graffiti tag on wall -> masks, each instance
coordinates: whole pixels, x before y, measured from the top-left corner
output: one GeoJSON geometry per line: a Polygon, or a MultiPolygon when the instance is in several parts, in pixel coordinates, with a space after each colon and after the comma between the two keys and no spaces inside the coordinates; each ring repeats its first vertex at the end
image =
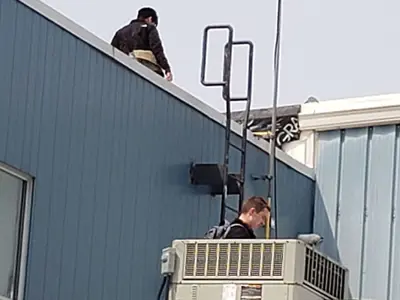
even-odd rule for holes
{"type": "MultiPolygon", "coordinates": [[[[276,130],[276,143],[277,147],[282,148],[283,145],[299,139],[300,137],[300,131],[299,124],[297,116],[285,116],[277,119],[276,130]]],[[[257,120],[252,120],[248,123],[248,127],[255,135],[263,138],[267,140],[270,140],[272,133],[272,128],[271,119],[259,119],[257,120]]]]}

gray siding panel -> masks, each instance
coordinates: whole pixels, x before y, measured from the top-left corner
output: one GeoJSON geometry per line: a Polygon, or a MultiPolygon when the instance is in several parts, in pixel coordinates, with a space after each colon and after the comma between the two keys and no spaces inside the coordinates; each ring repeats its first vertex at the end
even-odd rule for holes
{"type": "MultiPolygon", "coordinates": [[[[0,160],[35,177],[25,299],[30,300],[155,299],[160,280],[159,269],[160,251],[174,239],[200,236],[218,220],[219,201],[208,195],[205,189],[189,185],[189,166],[191,162],[222,162],[224,131],[223,127],[75,37],[15,0],[1,0],[0,5],[0,40],[8,42],[0,44],[0,160]]],[[[279,207],[279,236],[294,237],[298,231],[306,232],[312,229],[313,181],[279,161],[277,168],[279,207]]],[[[250,174],[265,174],[268,166],[268,155],[249,143],[246,195],[266,195],[267,183],[251,180],[250,174]]],[[[238,153],[231,153],[233,171],[239,168],[238,153]]],[[[234,141],[239,144],[239,138],[235,135],[234,141]]]]}
{"type": "Polygon", "coordinates": [[[399,190],[400,184],[400,169],[399,165],[400,153],[400,126],[396,125],[325,132],[319,134],[319,152],[317,161],[315,215],[314,230],[322,234],[325,238],[322,248],[325,252],[340,260],[350,268],[350,285],[353,298],[383,299],[394,300],[400,299],[400,289],[396,283],[400,281],[400,261],[396,253],[400,253],[400,243],[397,237],[400,229],[398,219],[400,200],[399,190]]]}

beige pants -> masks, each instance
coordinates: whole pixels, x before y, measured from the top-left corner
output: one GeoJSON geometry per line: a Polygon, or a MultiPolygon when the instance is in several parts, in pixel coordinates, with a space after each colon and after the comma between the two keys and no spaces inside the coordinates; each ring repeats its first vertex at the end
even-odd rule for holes
{"type": "Polygon", "coordinates": [[[162,69],[158,64],[156,59],[151,51],[147,50],[134,50],[130,55],[137,59],[136,60],[156,73],[164,78],[164,74],[162,69]]]}
{"type": "Polygon", "coordinates": [[[156,65],[149,61],[143,59],[137,58],[136,60],[142,64],[162,77],[164,77],[164,74],[161,68],[157,65],[156,65]]]}

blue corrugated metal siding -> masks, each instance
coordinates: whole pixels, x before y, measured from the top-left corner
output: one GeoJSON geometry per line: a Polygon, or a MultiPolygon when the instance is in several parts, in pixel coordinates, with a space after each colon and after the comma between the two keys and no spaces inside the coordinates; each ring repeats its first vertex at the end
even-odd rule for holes
{"type": "MultiPolygon", "coordinates": [[[[219,201],[207,195],[203,189],[189,185],[189,165],[192,161],[203,162],[221,162],[224,133],[223,127],[145,80],[89,45],[83,42],[15,0],[1,0],[0,5],[0,105],[0,160],[34,176],[35,180],[25,300],[42,300],[155,299],[159,282],[159,256],[162,248],[169,245],[173,239],[199,236],[218,220],[219,201]]],[[[280,235],[294,236],[297,231],[309,231],[312,226],[313,181],[279,162],[277,173],[279,184],[277,193],[280,198],[280,235]]],[[[266,183],[251,181],[250,174],[264,174],[267,170],[267,155],[251,144],[248,149],[248,183],[245,194],[266,194],[266,183]]]]}
{"type": "Polygon", "coordinates": [[[399,215],[400,203],[399,189],[400,185],[400,126],[383,126],[377,127],[325,132],[319,134],[319,153],[317,161],[316,178],[315,231],[320,232],[325,238],[322,248],[325,252],[341,260],[350,270],[350,286],[353,299],[379,299],[396,300],[400,299],[400,287],[398,283],[400,279],[400,242],[399,238],[400,228],[400,221],[395,217],[399,215]]]}

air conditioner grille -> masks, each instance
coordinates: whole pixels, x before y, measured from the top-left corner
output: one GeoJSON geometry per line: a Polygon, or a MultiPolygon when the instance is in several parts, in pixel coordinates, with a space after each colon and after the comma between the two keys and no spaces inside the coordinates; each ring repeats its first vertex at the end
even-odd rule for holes
{"type": "Polygon", "coordinates": [[[327,294],[336,299],[340,300],[344,299],[345,291],[346,270],[343,267],[320,254],[307,247],[306,249],[305,264],[305,283],[327,294]]]}
{"type": "Polygon", "coordinates": [[[211,243],[208,241],[202,242],[197,241],[185,243],[184,274],[183,279],[231,279],[236,277],[245,278],[250,278],[259,280],[272,279],[283,279],[283,260],[285,247],[283,243],[276,242],[266,243],[226,242],[211,243]]]}

